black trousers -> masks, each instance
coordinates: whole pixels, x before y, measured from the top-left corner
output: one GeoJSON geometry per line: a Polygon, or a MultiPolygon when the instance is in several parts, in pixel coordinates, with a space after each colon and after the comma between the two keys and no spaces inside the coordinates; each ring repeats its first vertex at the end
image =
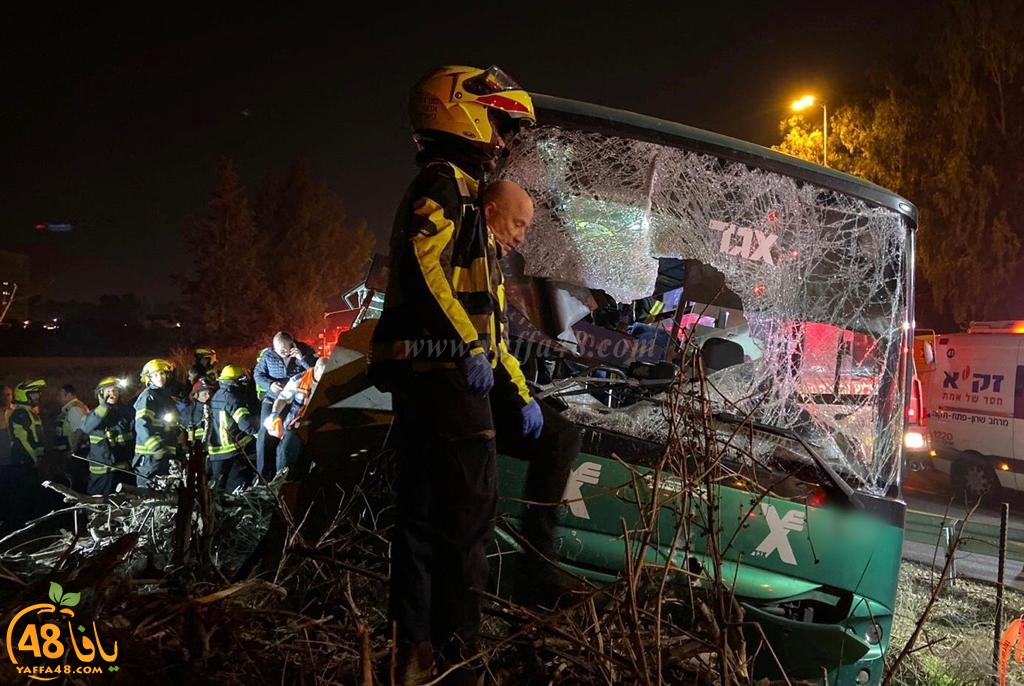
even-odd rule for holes
{"type": "Polygon", "coordinates": [[[210,477],[215,487],[222,489],[230,493],[239,488],[247,488],[251,483],[255,474],[250,466],[251,457],[244,455],[224,459],[210,460],[210,477]]]}
{"type": "Polygon", "coordinates": [[[481,608],[479,597],[469,589],[486,590],[490,575],[485,551],[492,538],[497,495],[495,435],[488,398],[472,396],[460,371],[446,369],[414,375],[392,393],[395,412],[394,434],[397,440],[396,520],[391,547],[390,612],[400,639],[415,642],[432,640],[437,647],[472,645],[478,636],[481,608]]]}
{"type": "MultiPolygon", "coordinates": [[[[493,520],[497,501],[496,450],[529,462],[523,499],[539,504],[524,507],[523,534],[543,557],[554,555],[553,536],[568,474],[579,450],[581,439],[579,430],[555,410],[541,403],[545,424],[539,439],[523,437],[520,406],[514,400],[472,396],[460,371],[440,370],[415,376],[394,395],[395,420],[394,429],[398,445],[397,520],[392,539],[391,618],[397,622],[399,639],[416,642],[430,639],[439,647],[451,643],[472,645],[478,633],[481,609],[479,599],[470,589],[487,589],[490,573],[485,551],[493,536],[493,520]]],[[[547,567],[542,558],[528,555],[526,569],[544,571],[547,567]]]]}
{"type": "MultiPolygon", "coordinates": [[[[554,532],[558,522],[559,507],[570,471],[581,447],[582,436],[578,427],[542,400],[538,402],[545,422],[539,439],[523,437],[520,409],[514,401],[491,400],[492,410],[497,432],[498,453],[529,462],[522,498],[525,502],[522,515],[523,535],[541,557],[554,558],[554,532]]],[[[551,571],[549,565],[536,556],[527,555],[525,570],[530,573],[551,571]]]]}
{"type": "Polygon", "coordinates": [[[97,496],[107,496],[115,492],[118,484],[122,481],[121,472],[112,471],[104,474],[89,473],[87,491],[88,495],[97,496]]]}

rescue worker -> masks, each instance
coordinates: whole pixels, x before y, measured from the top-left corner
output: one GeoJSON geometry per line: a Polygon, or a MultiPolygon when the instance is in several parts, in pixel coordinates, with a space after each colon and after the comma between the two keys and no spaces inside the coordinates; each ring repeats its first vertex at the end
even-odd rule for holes
{"type": "Polygon", "coordinates": [[[171,458],[177,458],[182,437],[177,406],[167,387],[173,371],[173,365],[165,359],[152,359],[144,366],[140,378],[145,387],[134,403],[135,415],[135,453],[133,466],[137,474],[137,486],[151,488],[153,477],[170,474],[171,458]]]}
{"type": "MultiPolygon", "coordinates": [[[[445,664],[456,664],[475,653],[481,610],[479,591],[486,590],[490,574],[485,549],[491,539],[497,497],[495,432],[488,395],[497,380],[501,390],[519,396],[531,433],[540,431],[541,411],[517,391],[518,364],[502,345],[489,260],[488,235],[480,216],[478,189],[521,123],[533,124],[535,117],[531,97],[496,66],[485,70],[458,66],[437,68],[414,86],[410,97],[410,118],[420,150],[416,158],[420,170],[398,207],[391,239],[391,266],[384,310],[373,336],[370,375],[379,388],[393,392],[398,468],[396,487],[397,518],[392,537],[390,616],[397,623],[399,682],[419,683],[432,677],[435,647],[445,664]]],[[[471,670],[463,670],[457,679],[476,680],[471,670]]]]}
{"type": "Polygon", "coordinates": [[[188,381],[191,386],[202,377],[207,377],[212,381],[216,381],[217,373],[214,367],[217,361],[217,355],[215,349],[204,347],[199,347],[194,350],[194,363],[187,372],[188,381]]]}
{"type": "Polygon", "coordinates": [[[206,443],[206,438],[210,424],[210,413],[209,402],[219,386],[218,381],[204,375],[194,382],[190,396],[191,401],[182,417],[182,423],[185,430],[188,443],[206,443]]]}
{"type": "MultiPolygon", "coordinates": [[[[533,401],[518,364],[506,364],[512,382],[504,393],[498,384],[489,396],[499,453],[529,462],[523,496],[522,533],[532,550],[527,550],[515,584],[515,595],[521,603],[552,606],[569,585],[568,578],[558,574],[552,562],[555,556],[554,537],[560,505],[570,471],[581,447],[582,437],[579,428],[548,403],[533,401]],[[532,407],[539,409],[540,417],[529,415],[532,407]],[[535,432],[529,431],[539,419],[541,427],[535,432]]],[[[499,263],[505,252],[513,251],[524,239],[533,219],[534,205],[529,195],[513,181],[499,180],[489,185],[483,193],[482,208],[490,239],[489,247],[495,257],[490,263],[496,311],[501,327],[501,337],[498,344],[502,356],[508,355],[507,321],[504,283],[499,263]]]]}
{"type": "Polygon", "coordinates": [[[210,427],[207,437],[208,451],[211,468],[211,478],[215,485],[229,492],[248,486],[252,479],[251,465],[254,449],[254,438],[259,429],[255,414],[248,405],[246,392],[247,372],[243,367],[229,364],[222,369],[218,378],[219,387],[210,401],[210,427]]]}
{"type": "Polygon", "coordinates": [[[62,406],[56,423],[54,447],[64,464],[64,468],[70,477],[72,488],[80,492],[86,487],[87,480],[84,462],[71,458],[71,454],[85,449],[88,444],[87,439],[81,427],[83,420],[90,410],[87,405],[78,398],[74,386],[66,383],[58,392],[62,406]]]}
{"type": "Polygon", "coordinates": [[[124,480],[122,475],[130,469],[134,445],[133,428],[134,418],[132,410],[126,403],[121,402],[122,386],[118,378],[109,376],[100,380],[95,389],[98,405],[83,419],[82,430],[88,437],[89,444],[88,461],[89,480],[87,490],[88,495],[106,496],[116,491],[118,483],[124,480]]]}
{"type": "Polygon", "coordinates": [[[319,357],[312,368],[292,377],[273,403],[271,413],[265,422],[265,428],[270,435],[281,440],[277,452],[277,472],[297,464],[303,446],[297,432],[311,397],[325,370],[327,358],[319,357]]]}
{"type": "Polygon", "coordinates": [[[290,333],[282,331],[275,334],[271,347],[265,349],[260,353],[253,374],[257,387],[266,389],[261,401],[256,453],[257,470],[262,477],[269,480],[273,477],[276,466],[279,440],[268,434],[263,424],[271,413],[273,404],[290,378],[310,368],[315,364],[317,357],[315,350],[306,343],[296,341],[290,333]]]}
{"type": "Polygon", "coordinates": [[[20,382],[13,391],[13,410],[10,416],[8,429],[11,445],[9,464],[4,466],[2,477],[6,493],[4,523],[14,528],[22,525],[34,512],[34,487],[39,481],[39,471],[44,452],[44,438],[40,413],[40,399],[47,382],[42,379],[33,379],[20,382]]]}
{"type": "MultiPolygon", "coordinates": [[[[4,385],[0,387],[0,468],[6,465],[10,464],[11,452],[11,439],[9,431],[9,419],[14,410],[13,397],[13,390],[10,386],[4,385]]],[[[3,483],[0,481],[0,497],[3,497],[3,483]]],[[[2,521],[2,516],[0,516],[0,521],[2,521]]]]}

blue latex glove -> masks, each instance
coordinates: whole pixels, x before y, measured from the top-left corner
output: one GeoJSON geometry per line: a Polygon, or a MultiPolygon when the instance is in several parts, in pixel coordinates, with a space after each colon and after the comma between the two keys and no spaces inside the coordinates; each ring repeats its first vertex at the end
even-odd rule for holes
{"type": "Polygon", "coordinates": [[[494,373],[489,361],[484,353],[478,353],[466,358],[461,359],[459,363],[462,371],[466,378],[470,391],[476,396],[485,396],[492,388],[494,384],[494,373]]]}
{"type": "Polygon", "coordinates": [[[523,436],[529,438],[539,438],[542,432],[544,422],[541,409],[536,400],[532,400],[530,403],[523,407],[521,411],[523,436]]]}

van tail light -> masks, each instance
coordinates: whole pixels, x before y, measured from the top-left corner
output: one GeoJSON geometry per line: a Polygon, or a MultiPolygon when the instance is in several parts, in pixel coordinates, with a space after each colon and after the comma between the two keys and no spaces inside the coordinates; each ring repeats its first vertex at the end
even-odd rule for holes
{"type": "Polygon", "coordinates": [[[910,397],[906,410],[907,422],[910,426],[924,427],[926,424],[926,419],[923,404],[923,397],[922,386],[919,378],[915,375],[912,381],[910,397]]]}

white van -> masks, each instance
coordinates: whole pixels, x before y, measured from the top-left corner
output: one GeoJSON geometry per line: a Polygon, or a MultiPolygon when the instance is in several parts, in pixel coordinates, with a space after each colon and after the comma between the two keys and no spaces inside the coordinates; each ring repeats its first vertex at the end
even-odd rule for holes
{"type": "Polygon", "coordinates": [[[972,500],[995,491],[997,485],[1007,489],[1024,491],[1024,406],[1024,334],[1024,321],[997,321],[993,322],[973,322],[966,333],[936,334],[915,337],[915,360],[922,383],[927,422],[926,428],[930,461],[934,467],[949,474],[953,492],[972,500]]]}

